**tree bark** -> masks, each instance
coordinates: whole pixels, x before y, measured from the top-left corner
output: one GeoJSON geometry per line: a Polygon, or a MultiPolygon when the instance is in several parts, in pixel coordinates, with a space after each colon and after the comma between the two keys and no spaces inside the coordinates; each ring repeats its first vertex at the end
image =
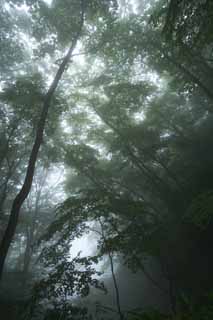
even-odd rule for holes
{"type": "Polygon", "coordinates": [[[84,22],[84,15],[83,0],[82,0],[81,5],[82,9],[81,14],[79,29],[72,41],[72,42],[68,51],[59,67],[54,79],[48,90],[44,99],[43,106],[38,125],[35,139],[29,160],[26,175],[21,189],[15,198],[13,202],[9,220],[7,227],[0,246],[0,278],[1,280],[4,267],[6,257],[11,243],[16,230],[17,225],[21,207],[30,192],[34,175],[35,167],[38,155],[39,150],[42,143],[45,125],[47,119],[48,113],[51,103],[52,98],[58,86],[60,80],[70,60],[73,51],[76,46],[78,39],[79,39],[84,22]]]}

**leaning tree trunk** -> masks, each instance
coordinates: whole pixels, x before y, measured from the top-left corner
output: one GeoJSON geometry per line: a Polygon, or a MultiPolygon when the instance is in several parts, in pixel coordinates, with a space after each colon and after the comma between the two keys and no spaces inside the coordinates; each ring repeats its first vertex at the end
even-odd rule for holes
{"type": "Polygon", "coordinates": [[[70,60],[73,51],[80,36],[84,21],[83,0],[82,1],[82,9],[80,22],[79,29],[73,40],[69,49],[67,53],[63,59],[61,64],[49,89],[45,96],[42,110],[38,124],[36,135],[32,150],[30,156],[27,169],[26,175],[21,189],[15,198],[13,202],[8,224],[1,243],[0,246],[0,280],[2,277],[2,275],[6,257],[11,243],[16,230],[17,225],[20,211],[22,205],[25,200],[30,192],[34,175],[35,167],[38,155],[39,150],[43,139],[43,135],[46,121],[52,98],[56,90],[60,80],[70,60]]]}

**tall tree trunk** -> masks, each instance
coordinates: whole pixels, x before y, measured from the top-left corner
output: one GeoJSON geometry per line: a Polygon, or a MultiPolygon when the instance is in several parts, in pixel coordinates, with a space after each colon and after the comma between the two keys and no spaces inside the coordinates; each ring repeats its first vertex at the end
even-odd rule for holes
{"type": "Polygon", "coordinates": [[[38,155],[39,150],[43,139],[43,135],[46,121],[48,115],[48,111],[50,107],[52,98],[56,90],[60,80],[70,60],[70,58],[80,36],[81,32],[84,22],[84,15],[83,0],[81,2],[82,9],[81,13],[79,29],[74,38],[68,51],[63,60],[47,93],[45,97],[42,110],[38,124],[36,135],[32,150],[30,156],[27,169],[26,175],[21,189],[15,198],[13,202],[9,220],[7,227],[0,246],[0,278],[1,280],[5,261],[12,240],[15,233],[21,207],[23,203],[27,197],[29,193],[31,188],[34,175],[35,167],[38,155]]]}
{"type": "Polygon", "coordinates": [[[113,257],[110,251],[108,254],[108,255],[110,262],[111,273],[112,275],[115,291],[116,297],[116,303],[119,316],[120,320],[123,320],[124,318],[122,311],[121,312],[120,297],[119,290],[115,274],[114,270],[113,257]]]}
{"type": "MultiPolygon", "coordinates": [[[[120,295],[117,281],[114,270],[113,257],[113,256],[110,250],[108,251],[108,255],[110,263],[110,267],[113,281],[115,292],[116,298],[116,302],[117,310],[120,320],[124,320],[124,316],[121,309],[120,299],[120,295]]],[[[104,229],[103,225],[101,221],[101,219],[99,219],[99,221],[101,228],[101,234],[103,238],[105,245],[107,241],[104,233],[104,229]]]]}

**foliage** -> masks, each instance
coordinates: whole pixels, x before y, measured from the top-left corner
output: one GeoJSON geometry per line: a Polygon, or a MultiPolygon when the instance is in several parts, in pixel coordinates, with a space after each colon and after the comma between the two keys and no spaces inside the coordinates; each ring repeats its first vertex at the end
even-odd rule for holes
{"type": "Polygon", "coordinates": [[[212,218],[213,200],[212,195],[213,197],[212,191],[209,191],[204,193],[197,196],[192,202],[186,214],[186,219],[188,219],[194,224],[201,229],[204,230],[208,227],[211,222],[212,218]]]}
{"type": "Polygon", "coordinates": [[[213,10],[212,1],[186,1],[166,0],[135,2],[133,7],[125,1],[102,1],[53,0],[51,4],[41,0],[12,0],[7,3],[3,0],[0,10],[0,69],[1,73],[0,94],[0,176],[0,200],[1,238],[4,233],[12,201],[22,184],[42,107],[50,83],[71,41],[76,38],[82,13],[84,23],[79,41],[57,91],[52,100],[32,191],[23,208],[8,264],[19,270],[24,266],[27,256],[31,262],[28,271],[33,273],[36,283],[27,312],[36,319],[89,319],[85,304],[80,305],[81,298],[91,294],[91,287],[105,289],[95,268],[102,257],[121,257],[122,262],[133,272],[142,273],[164,294],[169,306],[167,316],[156,311],[133,313],[124,312],[128,319],[164,319],[181,320],[213,318],[211,304],[205,294],[211,290],[213,285],[212,269],[213,263],[211,248],[213,242],[212,231],[213,131],[212,127],[213,75],[212,71],[213,27],[211,18],[213,10]],[[93,222],[95,227],[97,254],[92,257],[70,257],[72,242],[88,233],[93,222]],[[155,260],[161,272],[160,282],[150,273],[148,261],[150,257],[155,260]],[[56,171],[63,168],[63,185],[53,188],[51,180],[56,180],[56,171]],[[44,181],[43,176],[46,169],[51,172],[44,181]]]}
{"type": "Polygon", "coordinates": [[[72,319],[74,316],[78,318],[86,319],[87,309],[79,307],[75,301],[78,296],[85,297],[89,294],[91,285],[92,286],[99,289],[104,290],[103,282],[102,283],[93,277],[98,274],[92,265],[97,262],[97,257],[86,258],[82,258],[78,255],[77,257],[71,260],[70,259],[66,260],[62,257],[56,265],[52,266],[52,269],[47,276],[34,285],[32,301],[28,307],[30,310],[29,312],[31,319],[41,312],[41,307],[46,319],[53,317],[57,317],[60,314],[67,319],[72,319]]]}

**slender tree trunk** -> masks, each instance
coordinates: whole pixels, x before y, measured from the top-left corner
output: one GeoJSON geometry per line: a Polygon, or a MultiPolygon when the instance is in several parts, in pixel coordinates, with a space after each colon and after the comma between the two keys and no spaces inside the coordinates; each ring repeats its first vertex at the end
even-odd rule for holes
{"type": "Polygon", "coordinates": [[[8,188],[9,182],[14,173],[21,161],[21,158],[15,165],[13,160],[13,162],[10,166],[8,162],[8,171],[5,180],[1,186],[0,187],[0,218],[3,215],[4,205],[7,198],[8,192],[8,188]]]}
{"type": "Polygon", "coordinates": [[[10,143],[11,139],[13,138],[13,134],[17,128],[19,123],[19,119],[18,121],[16,120],[17,121],[13,121],[11,125],[11,129],[9,133],[8,137],[0,156],[0,169],[2,165],[8,154],[10,143]]]}
{"type": "Polygon", "coordinates": [[[117,282],[114,271],[113,258],[112,254],[111,253],[110,251],[108,254],[108,255],[110,262],[111,273],[112,275],[114,285],[116,296],[116,301],[118,312],[120,319],[121,320],[123,320],[124,319],[123,314],[121,310],[120,301],[120,297],[119,290],[117,282]]]}
{"type": "Polygon", "coordinates": [[[0,198],[0,217],[2,217],[3,216],[4,204],[7,197],[7,193],[9,178],[11,177],[7,176],[1,191],[0,198]]]}
{"type": "Polygon", "coordinates": [[[68,51],[63,60],[47,93],[45,97],[41,114],[36,133],[36,137],[33,146],[30,156],[27,169],[26,175],[21,189],[15,198],[13,202],[9,220],[8,225],[0,245],[0,280],[2,277],[2,275],[6,257],[11,243],[16,230],[17,225],[21,207],[23,203],[27,197],[29,193],[31,188],[34,175],[35,167],[38,155],[39,150],[42,143],[44,130],[52,98],[58,86],[60,80],[70,60],[70,58],[80,36],[84,21],[83,0],[81,1],[82,9],[80,21],[79,29],[74,38],[68,51]]]}
{"type": "MultiPolygon", "coordinates": [[[[108,255],[110,263],[110,267],[113,280],[115,290],[116,298],[116,303],[119,316],[120,320],[124,320],[124,317],[121,309],[120,300],[120,295],[118,286],[114,270],[113,257],[111,252],[109,250],[108,255]]],[[[101,228],[101,232],[105,245],[106,243],[106,238],[104,232],[103,224],[102,223],[100,219],[99,221],[101,228]]]]}
{"type": "Polygon", "coordinates": [[[33,236],[31,232],[31,227],[29,227],[28,229],[27,227],[26,236],[27,236],[26,247],[24,257],[24,261],[23,272],[26,277],[29,271],[29,268],[32,255],[32,250],[33,236]]]}
{"type": "Polygon", "coordinates": [[[29,273],[31,265],[32,258],[33,252],[34,234],[35,226],[36,222],[36,218],[38,214],[38,209],[39,208],[35,209],[34,213],[30,227],[27,228],[26,235],[27,236],[26,247],[24,255],[23,275],[23,289],[25,289],[29,278],[29,273]]]}
{"type": "Polygon", "coordinates": [[[38,215],[39,209],[39,203],[41,194],[41,190],[40,189],[36,198],[35,208],[30,226],[27,229],[27,239],[25,252],[24,259],[23,273],[26,275],[28,274],[30,266],[30,264],[33,252],[34,234],[35,233],[36,219],[38,215]]]}
{"type": "Polygon", "coordinates": [[[36,196],[34,210],[31,222],[29,227],[27,227],[26,236],[27,236],[26,247],[25,251],[24,260],[23,272],[26,276],[28,274],[30,267],[31,260],[33,253],[33,247],[35,236],[36,221],[39,211],[39,206],[41,198],[42,190],[47,178],[48,173],[48,169],[45,174],[44,172],[43,178],[40,180],[38,181],[40,182],[38,188],[39,188],[36,193],[36,196]]]}

